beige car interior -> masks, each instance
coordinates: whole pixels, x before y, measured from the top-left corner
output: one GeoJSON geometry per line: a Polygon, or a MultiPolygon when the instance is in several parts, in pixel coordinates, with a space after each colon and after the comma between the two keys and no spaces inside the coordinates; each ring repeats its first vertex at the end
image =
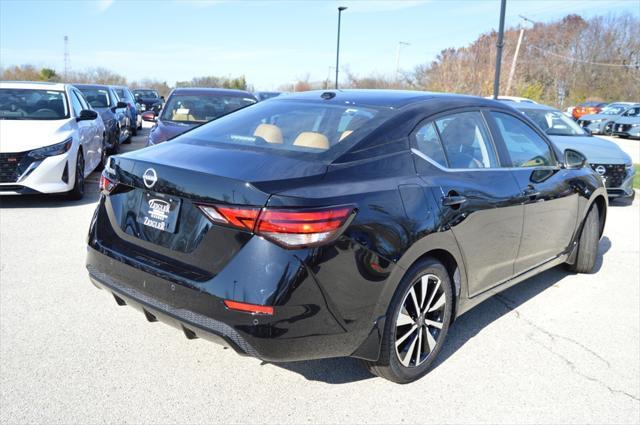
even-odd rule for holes
{"type": "Polygon", "coordinates": [[[298,135],[293,144],[294,146],[298,146],[310,148],[326,150],[329,149],[330,145],[328,138],[323,134],[315,132],[303,132],[298,135]]]}
{"type": "Polygon", "coordinates": [[[263,123],[258,126],[254,132],[254,136],[260,137],[269,143],[279,144],[283,144],[283,135],[281,130],[278,126],[271,124],[267,124],[263,123]]]}

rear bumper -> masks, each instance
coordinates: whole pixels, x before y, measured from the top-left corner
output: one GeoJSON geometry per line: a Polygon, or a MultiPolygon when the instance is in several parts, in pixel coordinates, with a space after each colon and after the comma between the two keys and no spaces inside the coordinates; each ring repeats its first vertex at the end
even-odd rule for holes
{"type": "Polygon", "coordinates": [[[213,280],[204,284],[186,282],[166,273],[162,276],[144,269],[144,265],[136,263],[134,258],[126,258],[99,246],[94,247],[88,246],[87,267],[91,281],[98,287],[112,293],[119,305],[127,304],[143,312],[147,320],[164,322],[182,331],[187,338],[202,338],[233,348],[236,352],[271,362],[298,361],[334,357],[351,356],[374,360],[378,357],[379,333],[376,326],[370,322],[367,328],[349,328],[338,322],[327,303],[330,297],[322,291],[315,280],[309,276],[303,276],[282,303],[275,306],[274,315],[251,314],[226,308],[223,297],[212,294],[207,288],[224,285],[213,280]]]}
{"type": "Polygon", "coordinates": [[[128,305],[135,308],[143,313],[149,322],[160,321],[182,331],[188,339],[202,338],[234,349],[238,354],[259,357],[255,349],[240,335],[230,326],[224,323],[188,310],[176,308],[118,281],[99,271],[92,266],[88,266],[90,280],[97,288],[106,290],[112,293],[118,305],[128,305]]]}

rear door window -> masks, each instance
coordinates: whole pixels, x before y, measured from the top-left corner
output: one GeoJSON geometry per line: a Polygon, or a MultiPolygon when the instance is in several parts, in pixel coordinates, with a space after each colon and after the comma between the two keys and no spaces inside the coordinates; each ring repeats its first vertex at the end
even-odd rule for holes
{"type": "Polygon", "coordinates": [[[456,169],[489,168],[494,168],[498,167],[497,157],[486,125],[480,112],[471,111],[448,115],[434,121],[444,149],[449,167],[456,169]]]}

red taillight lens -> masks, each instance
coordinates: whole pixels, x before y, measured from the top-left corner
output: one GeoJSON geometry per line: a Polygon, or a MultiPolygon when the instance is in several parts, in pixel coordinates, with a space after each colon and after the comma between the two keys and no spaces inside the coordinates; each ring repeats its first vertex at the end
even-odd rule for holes
{"type": "Polygon", "coordinates": [[[297,247],[317,245],[328,241],[334,238],[345,223],[350,218],[353,208],[349,207],[336,207],[323,209],[302,211],[294,210],[263,209],[255,232],[286,247],[297,247]]]}
{"type": "Polygon", "coordinates": [[[281,209],[263,209],[248,207],[214,206],[200,205],[199,207],[211,221],[254,232],[287,248],[297,248],[318,245],[329,241],[337,237],[345,224],[353,216],[354,207],[346,206],[303,210],[281,209]]]}
{"type": "Polygon", "coordinates": [[[260,212],[260,208],[245,207],[215,206],[201,205],[199,207],[211,221],[221,224],[224,224],[250,231],[253,231],[260,212]]]}
{"type": "Polygon", "coordinates": [[[111,192],[115,187],[115,183],[108,178],[103,174],[101,174],[99,182],[99,190],[106,193],[107,194],[111,192]]]}
{"type": "Polygon", "coordinates": [[[253,304],[244,303],[228,300],[224,300],[224,303],[227,308],[239,311],[246,312],[254,314],[259,314],[274,315],[274,307],[270,306],[266,306],[253,304]]]}

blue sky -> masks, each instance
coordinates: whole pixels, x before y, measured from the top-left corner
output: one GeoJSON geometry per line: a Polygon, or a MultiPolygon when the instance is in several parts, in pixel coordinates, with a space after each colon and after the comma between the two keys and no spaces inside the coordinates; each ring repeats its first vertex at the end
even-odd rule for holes
{"type": "MultiPolygon", "coordinates": [[[[360,75],[375,73],[394,75],[396,65],[396,54],[399,41],[411,43],[402,49],[400,67],[404,69],[432,60],[441,49],[468,45],[480,34],[498,26],[499,0],[468,0],[354,1],[312,0],[304,1],[124,0],[66,1],[46,0],[36,1],[0,0],[0,66],[29,63],[63,70],[63,36],[69,35],[70,60],[72,69],[82,70],[91,67],[106,67],[133,80],[149,77],[165,80],[170,84],[202,75],[236,76],[242,74],[258,89],[266,90],[310,76],[311,80],[324,80],[335,61],[337,5],[347,6],[342,22],[341,65],[360,75]]],[[[572,13],[590,16],[628,11],[640,16],[640,0],[507,0],[506,25],[518,25],[520,13],[536,21],[548,21],[572,13]]]]}

